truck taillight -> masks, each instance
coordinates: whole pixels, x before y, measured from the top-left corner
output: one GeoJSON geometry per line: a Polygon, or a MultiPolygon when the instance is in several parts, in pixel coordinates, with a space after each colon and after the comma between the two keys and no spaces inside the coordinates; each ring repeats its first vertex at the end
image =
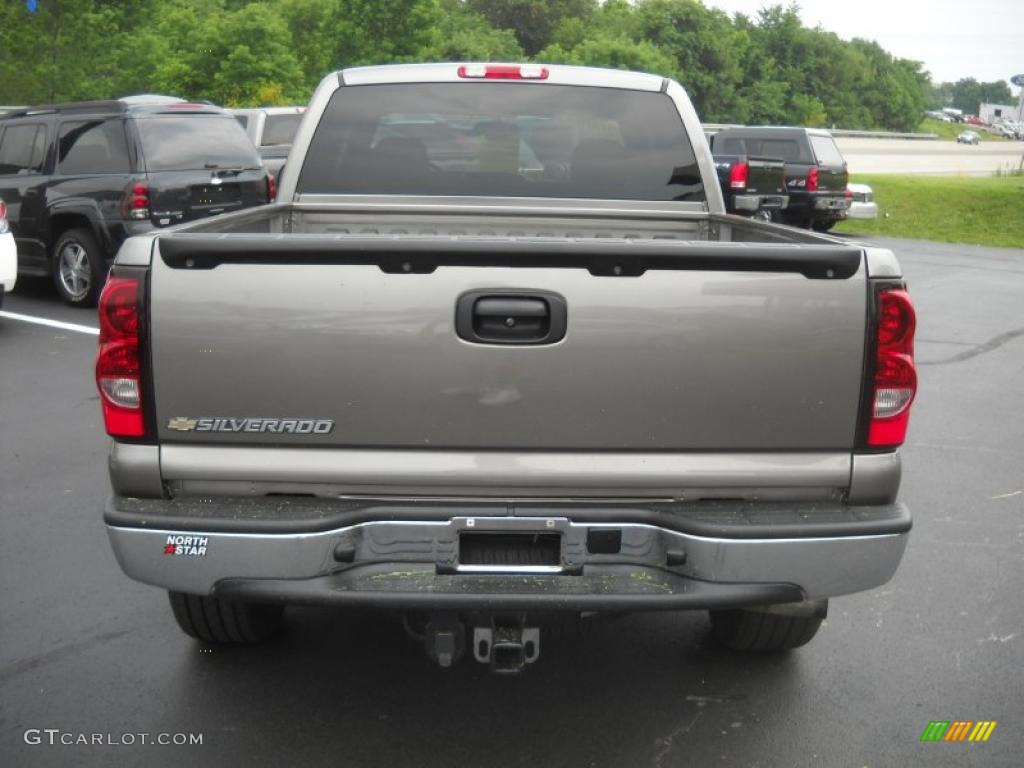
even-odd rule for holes
{"type": "Polygon", "coordinates": [[[867,436],[867,444],[873,448],[897,447],[904,442],[909,420],[910,407],[916,393],[917,379],[913,356],[916,315],[909,295],[901,288],[882,287],[877,297],[876,338],[876,352],[872,404],[867,436]]]}
{"type": "Polygon", "coordinates": [[[133,181],[128,186],[122,195],[121,206],[122,217],[138,220],[148,219],[150,215],[150,187],[145,182],[133,181]]]}
{"type": "Polygon", "coordinates": [[[7,207],[5,202],[0,198],[0,234],[3,234],[7,232],[9,228],[6,218],[7,212],[7,207]]]}
{"type": "Polygon", "coordinates": [[[819,173],[818,169],[812,167],[808,173],[806,183],[806,191],[817,191],[819,186],[819,173]]]}
{"type": "Polygon", "coordinates": [[[268,172],[267,177],[267,193],[269,202],[274,202],[277,194],[277,184],[275,176],[271,173],[268,172]]]}
{"type": "Polygon", "coordinates": [[[735,190],[746,190],[749,176],[749,165],[745,162],[736,162],[731,166],[729,176],[729,188],[735,190]]]}
{"type": "Polygon", "coordinates": [[[145,433],[142,403],[139,306],[140,282],[136,279],[111,275],[103,289],[99,301],[99,347],[95,371],[107,433],[114,437],[143,437],[145,433]]]}
{"type": "Polygon", "coordinates": [[[472,64],[468,65],[459,65],[457,72],[459,78],[503,79],[536,79],[543,80],[548,78],[549,72],[547,67],[535,65],[507,65],[485,64],[472,64]]]}

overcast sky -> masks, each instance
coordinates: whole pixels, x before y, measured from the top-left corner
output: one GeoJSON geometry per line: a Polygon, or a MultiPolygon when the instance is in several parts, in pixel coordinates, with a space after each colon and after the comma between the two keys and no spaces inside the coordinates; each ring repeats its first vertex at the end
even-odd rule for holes
{"type": "MultiPolygon", "coordinates": [[[[846,39],[857,37],[872,39],[895,56],[921,61],[935,82],[953,81],[969,77],[985,82],[1007,79],[1013,75],[1024,72],[1024,0],[799,0],[801,18],[808,27],[820,26],[846,39]]],[[[753,17],[761,7],[777,4],[788,5],[788,0],[703,0],[705,6],[719,8],[731,14],[739,11],[753,17]]]]}

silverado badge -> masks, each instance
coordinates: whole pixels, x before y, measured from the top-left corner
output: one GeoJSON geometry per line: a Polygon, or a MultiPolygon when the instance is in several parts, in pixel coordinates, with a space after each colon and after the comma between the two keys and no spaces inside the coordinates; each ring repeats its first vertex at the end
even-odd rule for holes
{"type": "Polygon", "coordinates": [[[305,435],[316,434],[329,434],[335,425],[332,419],[262,418],[201,417],[197,418],[176,417],[168,420],[167,429],[183,432],[252,433],[280,433],[305,435]]]}

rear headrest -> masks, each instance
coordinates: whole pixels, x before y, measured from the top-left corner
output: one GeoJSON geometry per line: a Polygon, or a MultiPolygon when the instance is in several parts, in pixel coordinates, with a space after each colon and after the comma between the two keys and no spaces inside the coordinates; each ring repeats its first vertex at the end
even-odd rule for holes
{"type": "Polygon", "coordinates": [[[478,163],[480,172],[491,173],[517,174],[519,170],[519,159],[520,137],[519,131],[515,126],[505,123],[491,122],[478,127],[481,137],[479,148],[478,163]]]}

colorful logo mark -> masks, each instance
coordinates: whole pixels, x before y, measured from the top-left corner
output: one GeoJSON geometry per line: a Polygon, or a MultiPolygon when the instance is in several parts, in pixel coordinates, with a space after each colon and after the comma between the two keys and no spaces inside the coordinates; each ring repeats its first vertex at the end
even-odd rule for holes
{"type": "Polygon", "coordinates": [[[930,721],[920,740],[929,742],[946,741],[970,741],[983,742],[988,740],[997,724],[997,721],[930,721]]]}

